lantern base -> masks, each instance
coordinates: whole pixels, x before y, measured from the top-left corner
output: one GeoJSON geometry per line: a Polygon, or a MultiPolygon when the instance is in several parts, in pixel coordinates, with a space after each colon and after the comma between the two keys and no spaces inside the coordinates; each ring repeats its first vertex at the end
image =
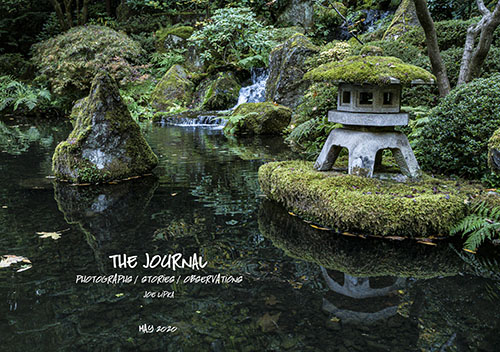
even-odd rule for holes
{"type": "Polygon", "coordinates": [[[331,169],[338,157],[342,148],[347,148],[349,153],[348,169],[348,173],[372,178],[376,162],[380,160],[381,153],[377,152],[387,149],[391,150],[394,157],[403,174],[412,178],[416,178],[420,177],[421,173],[419,166],[406,136],[400,132],[377,132],[361,131],[342,128],[338,128],[331,132],[316,161],[314,168],[320,171],[326,171],[331,169]]]}

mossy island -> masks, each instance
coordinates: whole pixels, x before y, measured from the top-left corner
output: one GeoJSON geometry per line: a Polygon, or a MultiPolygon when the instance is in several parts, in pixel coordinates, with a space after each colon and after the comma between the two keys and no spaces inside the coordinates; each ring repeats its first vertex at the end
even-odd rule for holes
{"type": "Polygon", "coordinates": [[[381,236],[403,236],[411,238],[437,236],[447,236],[451,226],[466,216],[468,203],[477,195],[481,193],[481,186],[449,180],[441,180],[424,175],[421,181],[405,183],[368,178],[340,173],[314,171],[312,162],[302,161],[285,161],[265,164],[259,170],[259,180],[262,190],[268,198],[281,204],[288,210],[300,216],[341,232],[348,231],[381,236]]]}

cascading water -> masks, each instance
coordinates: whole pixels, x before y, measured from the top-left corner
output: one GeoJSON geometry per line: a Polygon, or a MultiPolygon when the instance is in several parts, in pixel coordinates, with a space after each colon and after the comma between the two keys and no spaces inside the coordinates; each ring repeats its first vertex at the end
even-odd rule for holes
{"type": "Polygon", "coordinates": [[[256,68],[251,70],[251,85],[241,88],[239,94],[238,102],[231,110],[218,112],[218,111],[202,113],[189,111],[168,117],[163,119],[161,123],[163,125],[172,125],[186,127],[201,127],[222,128],[227,121],[224,117],[242,103],[248,103],[265,102],[265,89],[268,77],[269,77],[269,71],[265,68],[256,68]]]}
{"type": "Polygon", "coordinates": [[[239,94],[239,98],[237,103],[233,109],[240,105],[244,103],[248,103],[265,102],[265,89],[268,77],[269,77],[269,71],[265,68],[256,68],[251,70],[251,80],[252,84],[248,86],[241,88],[239,94]]]}

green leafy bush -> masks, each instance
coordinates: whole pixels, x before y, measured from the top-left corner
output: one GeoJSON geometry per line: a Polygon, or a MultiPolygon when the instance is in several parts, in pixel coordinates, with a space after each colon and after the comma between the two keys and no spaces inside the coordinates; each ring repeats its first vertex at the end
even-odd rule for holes
{"type": "MultiPolygon", "coordinates": [[[[464,47],[468,27],[472,24],[479,22],[479,18],[474,18],[467,21],[459,20],[451,20],[435,22],[436,31],[440,50],[443,51],[451,48],[464,47]]],[[[413,26],[397,40],[413,45],[422,49],[425,54],[426,43],[425,35],[421,26],[413,26]]],[[[493,45],[500,46],[500,29],[497,29],[494,33],[493,45]]]]}
{"type": "Polygon", "coordinates": [[[423,167],[444,173],[453,174],[469,178],[481,178],[490,174],[487,161],[488,145],[488,140],[500,124],[500,74],[496,74],[488,78],[477,79],[468,84],[457,87],[436,106],[429,114],[429,120],[422,130],[421,135],[416,144],[415,152],[419,161],[423,167]]]}
{"type": "Polygon", "coordinates": [[[35,45],[33,52],[33,61],[38,69],[40,75],[47,80],[53,92],[59,95],[74,95],[76,99],[85,95],[95,74],[102,69],[109,71],[121,85],[131,81],[139,80],[144,78],[137,64],[143,52],[140,45],[124,34],[106,27],[90,25],[76,27],[58,36],[35,45]]]}
{"type": "Polygon", "coordinates": [[[178,49],[174,49],[164,53],[154,53],[151,58],[152,71],[155,77],[161,77],[173,66],[177,64],[182,64],[185,60],[184,54],[185,50],[178,49]]]}
{"type": "Polygon", "coordinates": [[[328,112],[336,107],[338,90],[336,85],[322,82],[311,85],[304,96],[302,102],[297,108],[292,123],[289,127],[291,133],[287,136],[286,141],[296,148],[303,151],[310,156],[316,156],[321,149],[329,134],[337,125],[329,122],[327,118],[328,112]]]}
{"type": "MultiPolygon", "coordinates": [[[[449,80],[452,87],[456,86],[458,80],[463,52],[463,48],[452,48],[442,52],[441,54],[444,63],[446,67],[449,80]]],[[[481,73],[481,77],[487,77],[496,72],[500,72],[500,48],[492,46],[486,60],[483,65],[481,73]]],[[[430,60],[426,57],[420,57],[415,61],[417,65],[428,70],[431,70],[430,60]]]]}
{"type": "Polygon", "coordinates": [[[19,109],[26,109],[30,111],[36,108],[40,108],[49,104],[51,97],[50,92],[45,89],[39,89],[15,80],[10,76],[0,76],[0,112],[5,111],[15,111],[19,109]]]}
{"type": "Polygon", "coordinates": [[[0,71],[2,75],[8,75],[12,76],[16,78],[27,79],[33,71],[33,68],[27,60],[21,54],[17,53],[1,54],[0,57],[0,71]]]}
{"type": "Polygon", "coordinates": [[[263,25],[257,21],[255,15],[250,8],[239,7],[241,8],[226,8],[216,10],[211,18],[203,23],[203,27],[195,32],[188,40],[198,47],[201,52],[201,61],[206,62],[227,64],[233,62],[237,62],[248,57],[259,56],[265,61],[261,65],[267,62],[269,53],[276,44],[272,37],[272,28],[263,25]]]}
{"type": "MultiPolygon", "coordinates": [[[[381,40],[379,41],[375,41],[368,43],[371,46],[375,46],[381,48],[383,51],[383,56],[389,56],[396,57],[407,63],[415,65],[420,66],[422,60],[428,59],[427,55],[423,53],[419,48],[411,44],[398,41],[394,40],[381,40]]],[[[366,46],[357,45],[352,48],[352,55],[358,55],[362,54],[362,51],[366,46]]]]}
{"type": "Polygon", "coordinates": [[[151,79],[143,82],[133,82],[126,85],[120,89],[120,94],[128,109],[133,119],[137,122],[153,119],[154,110],[150,103],[150,97],[156,85],[156,81],[151,79]]]}

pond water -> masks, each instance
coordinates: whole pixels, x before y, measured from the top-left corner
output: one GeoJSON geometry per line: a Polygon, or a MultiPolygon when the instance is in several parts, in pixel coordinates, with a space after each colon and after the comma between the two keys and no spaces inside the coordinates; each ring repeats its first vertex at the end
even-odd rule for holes
{"type": "Polygon", "coordinates": [[[101,187],[78,187],[56,183],[49,177],[52,152],[59,141],[65,139],[71,127],[67,124],[44,122],[15,125],[9,121],[0,123],[0,254],[27,257],[33,265],[0,268],[0,351],[11,351],[494,351],[498,350],[500,313],[499,294],[500,265],[492,258],[476,256],[456,249],[461,246],[451,243],[428,246],[407,242],[377,241],[344,236],[318,230],[264,198],[258,186],[257,170],[264,162],[296,157],[277,138],[227,139],[218,128],[143,126],[147,140],[160,158],[160,164],[151,177],[101,187]],[[202,269],[142,268],[146,253],[163,255],[181,253],[186,257],[197,254],[209,263],[202,269]],[[77,275],[96,276],[116,274],[140,278],[135,284],[76,283],[77,275]],[[241,283],[183,283],[184,277],[218,275],[244,278],[241,283]],[[136,268],[114,268],[109,256],[116,254],[137,255],[139,264],[136,268]],[[156,284],[140,282],[145,276],[182,276],[180,282],[156,284]],[[177,331],[146,333],[138,331],[143,325],[156,327],[176,326],[177,331]],[[166,292],[163,298],[144,297],[146,292],[166,292]],[[43,237],[36,232],[59,233],[61,238],[43,237]]]}

